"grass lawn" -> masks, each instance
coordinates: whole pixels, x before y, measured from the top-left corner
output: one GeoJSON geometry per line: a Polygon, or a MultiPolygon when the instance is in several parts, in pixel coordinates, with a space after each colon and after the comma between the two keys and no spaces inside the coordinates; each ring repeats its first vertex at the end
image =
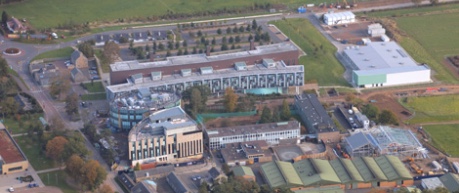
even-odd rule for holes
{"type": "Polygon", "coordinates": [[[21,117],[20,121],[18,121],[12,116],[5,118],[3,123],[4,123],[5,126],[7,126],[9,131],[13,133],[11,134],[27,133],[27,129],[29,125],[40,124],[39,117],[43,117],[43,113],[38,113],[34,114],[31,114],[29,118],[27,116],[23,115],[21,117]]]}
{"type": "Polygon", "coordinates": [[[344,68],[335,57],[336,48],[306,19],[302,19],[291,19],[269,22],[275,25],[302,49],[308,55],[300,57],[299,61],[305,68],[305,82],[318,82],[318,84],[322,86],[329,85],[336,85],[349,86],[349,85],[342,76],[344,72],[344,68]]]}
{"type": "Polygon", "coordinates": [[[81,96],[81,98],[83,101],[96,100],[105,100],[106,98],[106,93],[98,93],[96,94],[86,94],[81,96]]]}
{"type": "Polygon", "coordinates": [[[415,117],[408,122],[412,123],[410,124],[417,123],[438,122],[459,120],[459,95],[445,95],[441,96],[417,97],[409,97],[407,103],[403,102],[401,103],[411,110],[415,112],[415,117]]]}
{"type": "Polygon", "coordinates": [[[66,48],[63,48],[46,52],[40,54],[36,56],[32,59],[32,61],[35,60],[50,58],[57,58],[64,57],[68,57],[70,58],[71,53],[74,51],[73,48],[69,47],[64,47],[66,48]]]}
{"type": "Polygon", "coordinates": [[[85,87],[88,91],[89,92],[93,93],[94,92],[105,92],[105,89],[102,83],[103,82],[94,82],[92,83],[84,83],[85,87]]]}
{"type": "MultiPolygon", "coordinates": [[[[415,8],[410,8],[391,10],[387,11],[383,11],[367,12],[366,16],[367,15],[373,17],[396,17],[405,15],[422,14],[428,12],[443,12],[447,10],[453,10],[457,11],[458,8],[459,10],[459,4],[446,4],[448,5],[431,6],[427,6],[415,8]]],[[[358,13],[360,14],[358,15],[364,15],[362,14],[358,13]]]]}
{"type": "Polygon", "coordinates": [[[30,163],[36,171],[53,168],[58,166],[53,161],[49,159],[44,154],[41,154],[41,146],[35,141],[30,137],[28,136],[21,136],[19,137],[15,137],[15,140],[21,148],[22,151],[24,152],[28,159],[30,163]]]}
{"type": "Polygon", "coordinates": [[[57,187],[61,189],[63,193],[78,193],[78,191],[74,189],[67,184],[65,180],[67,176],[67,174],[63,171],[56,171],[52,172],[44,173],[38,174],[38,175],[42,181],[46,186],[53,186],[57,187]]]}
{"type": "Polygon", "coordinates": [[[455,124],[457,125],[428,125],[423,127],[430,135],[432,138],[433,143],[437,148],[442,149],[452,156],[455,157],[459,156],[459,149],[457,145],[459,142],[459,138],[457,137],[459,134],[459,125],[455,124]]]}
{"type": "MultiPolygon", "coordinates": [[[[214,11],[220,9],[231,9],[254,6],[255,3],[262,4],[266,3],[287,5],[291,8],[295,8],[301,5],[312,3],[322,3],[323,0],[237,0],[230,1],[224,0],[170,0],[166,1],[162,0],[139,0],[125,1],[121,0],[99,1],[95,3],[91,0],[66,1],[58,0],[42,0],[38,1],[24,1],[21,3],[15,3],[8,5],[4,5],[0,6],[1,10],[7,10],[8,15],[12,15],[18,18],[25,18],[35,27],[39,29],[50,27],[56,27],[61,24],[108,21],[112,21],[121,18],[127,18],[148,17],[164,15],[170,11],[174,13],[192,13],[206,11],[214,11]]],[[[369,0],[359,0],[359,2],[369,0]]]]}

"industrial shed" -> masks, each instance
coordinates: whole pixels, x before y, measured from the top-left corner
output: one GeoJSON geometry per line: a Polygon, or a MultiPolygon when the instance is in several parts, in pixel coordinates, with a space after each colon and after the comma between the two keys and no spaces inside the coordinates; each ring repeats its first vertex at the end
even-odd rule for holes
{"type": "Polygon", "coordinates": [[[388,155],[377,157],[360,157],[352,159],[336,159],[331,161],[318,159],[305,159],[294,163],[279,161],[267,163],[261,166],[260,172],[269,186],[273,188],[284,186],[288,187],[292,190],[308,189],[309,188],[331,186],[338,186],[344,189],[351,189],[385,187],[393,187],[398,185],[403,186],[411,186],[413,183],[413,179],[408,170],[398,157],[388,155]]]}
{"type": "Polygon", "coordinates": [[[410,130],[406,129],[391,128],[386,126],[381,126],[365,132],[359,132],[345,139],[346,143],[345,147],[347,152],[353,157],[369,156],[388,155],[392,155],[396,156],[400,158],[412,157],[418,159],[425,158],[428,156],[425,149],[415,136],[410,130]]]}
{"type": "Polygon", "coordinates": [[[333,12],[324,14],[323,19],[324,23],[328,25],[334,25],[351,23],[355,22],[355,16],[352,12],[348,11],[344,12],[333,12]]]}
{"type": "Polygon", "coordinates": [[[354,86],[363,88],[374,87],[392,86],[423,83],[431,82],[431,69],[425,64],[418,65],[411,56],[408,55],[406,51],[395,42],[368,42],[366,46],[352,46],[348,47],[343,51],[343,55],[346,62],[351,64],[352,72],[352,78],[351,82],[354,86]]]}

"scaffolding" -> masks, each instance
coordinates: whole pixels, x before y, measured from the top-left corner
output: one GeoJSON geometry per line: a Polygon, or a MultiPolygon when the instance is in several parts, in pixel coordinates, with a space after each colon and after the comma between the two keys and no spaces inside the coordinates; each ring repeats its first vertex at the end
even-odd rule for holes
{"type": "Polygon", "coordinates": [[[407,129],[392,128],[387,126],[380,126],[369,130],[353,138],[350,137],[350,140],[346,140],[348,144],[347,150],[348,150],[351,156],[370,156],[389,155],[393,155],[398,157],[402,159],[409,157],[416,159],[420,159],[428,157],[426,149],[422,145],[411,131],[407,129]],[[361,140],[362,139],[369,141],[361,144],[360,146],[356,146],[356,140],[361,140]]]}

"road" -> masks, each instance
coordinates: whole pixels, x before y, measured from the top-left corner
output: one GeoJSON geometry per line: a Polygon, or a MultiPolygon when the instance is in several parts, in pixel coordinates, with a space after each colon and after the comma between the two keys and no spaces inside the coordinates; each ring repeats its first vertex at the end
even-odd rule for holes
{"type": "MultiPolygon", "coordinates": [[[[16,81],[24,91],[35,97],[42,107],[48,121],[54,117],[61,119],[68,129],[77,130],[82,127],[82,122],[70,122],[63,111],[63,103],[52,100],[48,93],[41,89],[31,77],[28,68],[29,62],[37,55],[44,52],[52,50],[76,45],[77,40],[51,45],[35,44],[37,45],[19,43],[0,37],[0,42],[2,39],[4,43],[0,45],[0,50],[3,51],[7,48],[12,47],[18,48],[23,52],[16,56],[3,55],[13,70],[15,70],[24,81],[25,85],[17,78],[15,78],[16,81]]],[[[257,18],[257,23],[265,29],[268,29],[268,21],[278,20],[284,17],[289,18],[309,18],[317,28],[322,31],[327,38],[338,47],[341,47],[327,35],[323,31],[318,20],[314,18],[313,13],[308,13],[306,14],[288,14],[257,18]]],[[[169,26],[150,26],[145,28],[141,28],[103,32],[97,34],[131,33],[148,30],[163,31],[167,31],[176,28],[176,24],[172,24],[169,26]]],[[[382,9],[389,9],[412,6],[415,4],[411,3],[404,3],[386,6],[369,8],[353,9],[354,12],[382,9]]],[[[93,159],[97,160],[109,171],[110,171],[109,167],[97,152],[89,141],[86,139],[86,145],[89,150],[93,152],[93,159]]],[[[105,183],[109,184],[115,191],[122,192],[119,186],[113,181],[115,174],[114,172],[110,172],[105,183]]],[[[231,19],[226,19],[226,21],[230,21],[234,23],[245,22],[250,22],[254,19],[246,17],[247,18],[231,19]]],[[[77,39],[80,41],[84,41],[94,39],[95,34],[77,39]]],[[[273,38],[277,36],[271,30],[267,30],[273,38]]],[[[451,1],[449,0],[444,0],[442,2],[451,1]]],[[[426,3],[429,1],[425,1],[422,3],[426,3]]]]}

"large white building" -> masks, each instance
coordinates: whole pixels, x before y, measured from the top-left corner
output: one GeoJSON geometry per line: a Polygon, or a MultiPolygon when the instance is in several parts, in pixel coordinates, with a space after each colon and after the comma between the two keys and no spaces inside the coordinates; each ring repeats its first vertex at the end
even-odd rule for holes
{"type": "Polygon", "coordinates": [[[217,128],[210,128],[206,129],[207,137],[209,141],[209,148],[214,149],[222,148],[226,146],[226,144],[237,143],[241,143],[253,141],[257,141],[261,140],[265,141],[270,145],[274,144],[278,144],[281,139],[300,139],[300,123],[297,121],[289,121],[287,122],[270,123],[262,124],[248,125],[231,127],[217,128]]]}
{"type": "Polygon", "coordinates": [[[191,159],[198,159],[202,157],[203,150],[202,131],[197,125],[195,121],[188,116],[181,107],[174,107],[172,108],[153,112],[149,117],[143,120],[130,130],[128,137],[129,158],[133,166],[138,163],[140,164],[152,162],[168,163],[175,162],[179,162],[191,159]]]}
{"type": "Polygon", "coordinates": [[[323,15],[323,22],[328,25],[334,25],[351,23],[355,22],[355,16],[352,12],[348,11],[344,12],[335,12],[327,13],[323,15]]]}
{"type": "Polygon", "coordinates": [[[431,82],[431,69],[425,64],[418,65],[414,59],[409,56],[406,51],[395,42],[368,42],[367,46],[354,46],[348,47],[343,51],[343,55],[346,61],[351,64],[352,70],[352,84],[357,87],[365,88],[372,87],[393,86],[411,84],[424,83],[431,82]]]}

